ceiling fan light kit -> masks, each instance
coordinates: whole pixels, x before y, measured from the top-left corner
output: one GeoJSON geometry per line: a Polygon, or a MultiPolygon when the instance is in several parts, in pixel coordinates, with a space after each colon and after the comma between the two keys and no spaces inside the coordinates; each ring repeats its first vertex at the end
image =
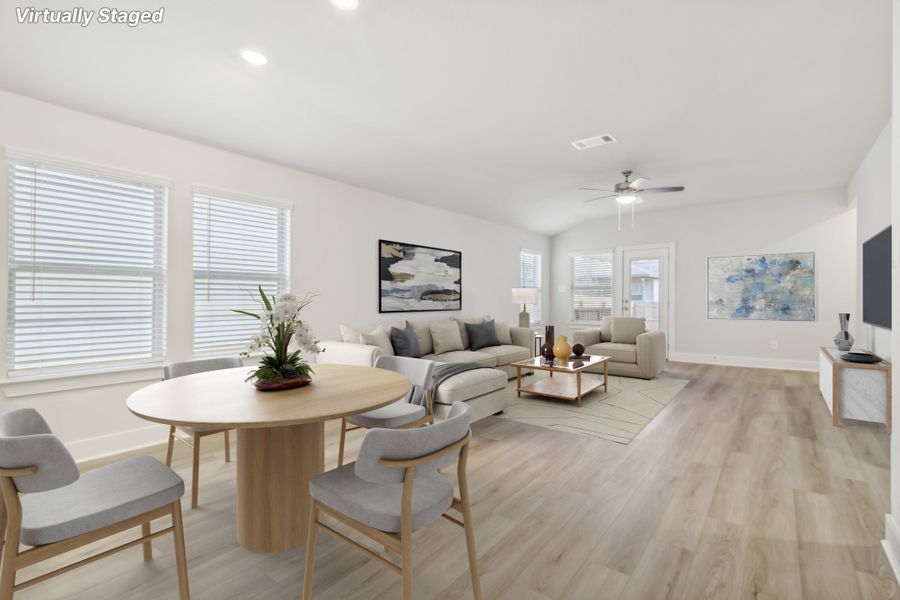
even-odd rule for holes
{"type": "Polygon", "coordinates": [[[662,193],[679,192],[685,190],[684,186],[678,186],[647,188],[642,187],[650,180],[641,176],[633,181],[629,181],[632,174],[632,170],[621,171],[626,180],[615,184],[614,189],[594,188],[584,187],[579,189],[585,190],[610,192],[606,195],[583,201],[586,203],[609,198],[616,198],[618,210],[618,229],[621,230],[621,206],[631,206],[632,226],[634,228],[634,204],[642,200],[641,193],[662,193]]]}

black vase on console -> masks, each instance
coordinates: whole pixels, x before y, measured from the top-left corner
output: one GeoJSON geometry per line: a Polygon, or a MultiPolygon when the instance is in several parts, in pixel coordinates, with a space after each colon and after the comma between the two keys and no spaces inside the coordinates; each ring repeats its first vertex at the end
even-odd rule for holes
{"type": "Polygon", "coordinates": [[[548,361],[553,361],[555,357],[553,352],[553,348],[555,337],[555,328],[552,324],[545,327],[545,336],[544,338],[545,342],[541,347],[541,356],[548,361]]]}

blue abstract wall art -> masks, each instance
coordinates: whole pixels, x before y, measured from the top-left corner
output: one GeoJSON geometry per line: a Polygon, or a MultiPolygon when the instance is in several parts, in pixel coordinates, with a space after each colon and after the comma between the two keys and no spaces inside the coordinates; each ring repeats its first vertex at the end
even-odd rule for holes
{"type": "Polygon", "coordinates": [[[799,321],[815,321],[815,254],[810,252],[727,257],[712,257],[708,259],[708,319],[716,319],[799,321]]]}

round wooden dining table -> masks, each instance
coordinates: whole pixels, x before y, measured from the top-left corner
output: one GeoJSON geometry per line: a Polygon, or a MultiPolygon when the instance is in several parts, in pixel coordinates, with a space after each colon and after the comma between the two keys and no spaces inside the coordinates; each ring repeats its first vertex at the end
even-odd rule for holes
{"type": "Polygon", "coordinates": [[[324,422],[364,412],[390,404],[406,394],[412,384],[407,378],[395,372],[363,366],[320,364],[313,366],[312,383],[302,388],[273,392],[261,392],[245,380],[250,370],[246,367],[204,372],[154,383],[131,394],[126,403],[132,414],[150,421],[178,426],[237,430],[237,539],[244,548],[259,552],[280,552],[303,546],[306,541],[309,479],[324,471],[324,422]]]}

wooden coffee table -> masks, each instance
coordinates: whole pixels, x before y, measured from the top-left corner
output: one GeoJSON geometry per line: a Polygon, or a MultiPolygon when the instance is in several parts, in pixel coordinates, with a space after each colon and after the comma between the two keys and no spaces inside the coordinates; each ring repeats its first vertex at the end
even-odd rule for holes
{"type": "Polygon", "coordinates": [[[522,392],[575,402],[580,407],[583,396],[601,387],[608,392],[608,362],[611,357],[603,356],[583,356],[564,361],[547,361],[541,357],[537,357],[512,363],[516,370],[516,384],[517,396],[521,396],[522,392]],[[526,386],[522,385],[522,369],[548,371],[551,377],[542,379],[526,386]],[[589,368],[602,364],[603,368],[603,380],[582,382],[582,372],[589,368]],[[554,373],[573,374],[575,378],[565,377],[553,377],[554,373]]]}

